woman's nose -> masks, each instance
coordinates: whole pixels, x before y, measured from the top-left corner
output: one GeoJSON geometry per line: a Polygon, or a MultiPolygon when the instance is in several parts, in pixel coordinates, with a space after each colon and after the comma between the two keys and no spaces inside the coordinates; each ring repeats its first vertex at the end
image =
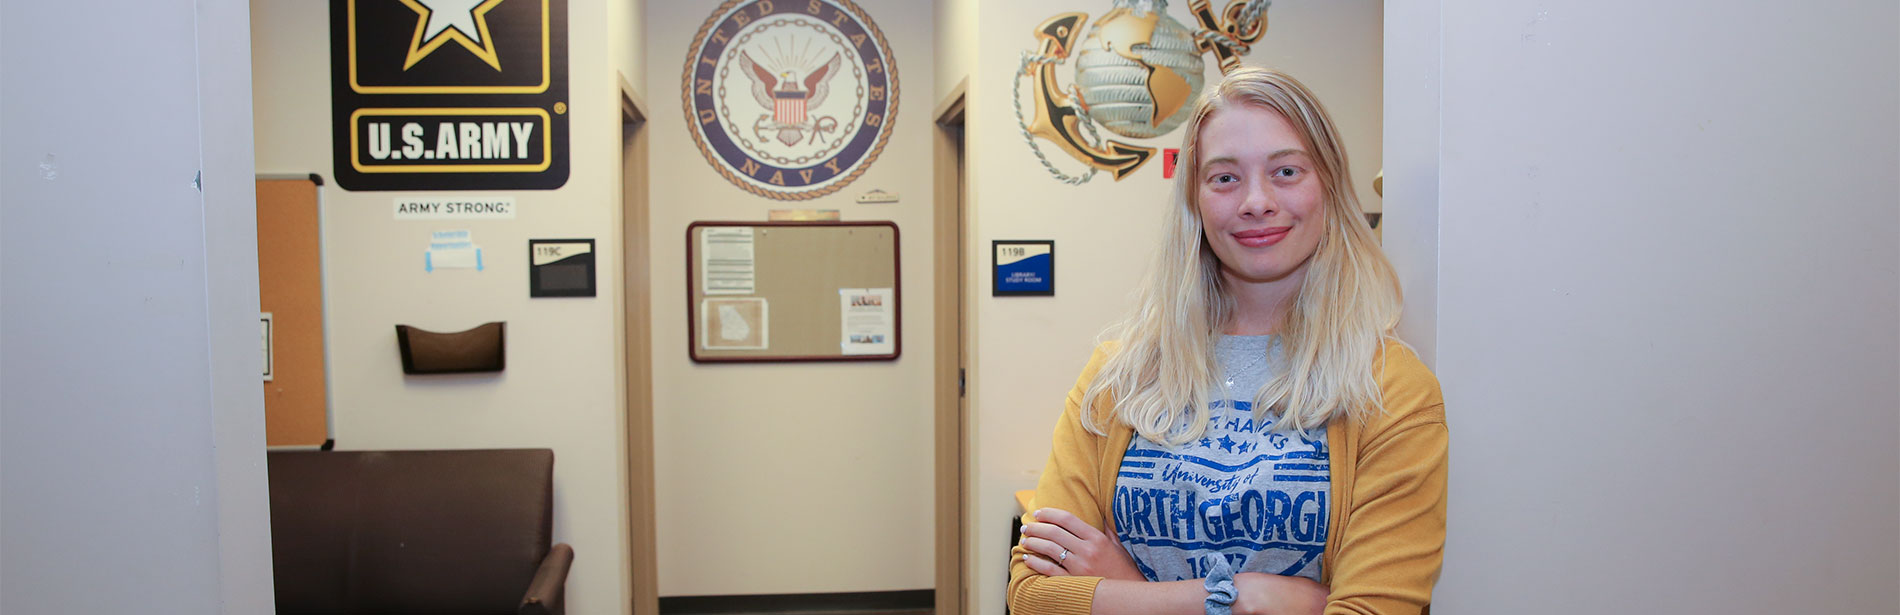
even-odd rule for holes
{"type": "Polygon", "coordinates": [[[1248,187],[1240,207],[1240,215],[1248,217],[1263,217],[1272,213],[1276,207],[1270,189],[1264,185],[1256,183],[1248,187]]]}

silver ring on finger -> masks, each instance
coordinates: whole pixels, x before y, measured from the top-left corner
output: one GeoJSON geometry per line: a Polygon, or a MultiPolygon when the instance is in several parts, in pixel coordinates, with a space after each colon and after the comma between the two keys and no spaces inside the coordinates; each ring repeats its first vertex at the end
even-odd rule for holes
{"type": "Polygon", "coordinates": [[[1058,559],[1058,563],[1065,562],[1071,551],[1065,548],[1060,555],[1058,559]]]}

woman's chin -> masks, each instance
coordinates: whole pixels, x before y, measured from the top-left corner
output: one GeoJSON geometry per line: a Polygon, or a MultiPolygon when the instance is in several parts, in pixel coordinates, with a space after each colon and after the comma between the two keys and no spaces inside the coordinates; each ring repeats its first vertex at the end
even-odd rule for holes
{"type": "Polygon", "coordinates": [[[1295,267],[1283,267],[1259,266],[1242,269],[1223,267],[1222,272],[1224,277],[1231,283],[1248,285],[1281,283],[1293,277],[1299,269],[1295,267]]]}

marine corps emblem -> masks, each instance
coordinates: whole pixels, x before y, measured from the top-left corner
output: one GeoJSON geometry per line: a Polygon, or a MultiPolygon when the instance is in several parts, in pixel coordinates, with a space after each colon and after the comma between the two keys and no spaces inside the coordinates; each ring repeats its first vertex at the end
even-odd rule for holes
{"type": "Polygon", "coordinates": [[[1217,13],[1207,0],[1189,0],[1188,11],[1199,28],[1190,28],[1167,14],[1168,0],[1113,0],[1111,7],[1082,37],[1088,14],[1074,11],[1053,16],[1034,29],[1037,50],[1024,52],[1015,83],[1015,109],[1022,135],[1044,168],[1058,180],[1072,185],[1087,182],[1099,171],[1110,171],[1117,181],[1128,176],[1152,157],[1157,149],[1117,140],[1103,140],[1096,127],[1126,138],[1143,139],[1160,137],[1176,129],[1192,111],[1191,102],[1203,85],[1203,53],[1213,53],[1223,73],[1234,69],[1268,28],[1265,12],[1271,0],[1233,0],[1217,13]],[[1055,167],[1036,139],[1046,140],[1090,168],[1081,175],[1069,175],[1055,167]],[[1060,87],[1055,68],[1075,57],[1075,85],[1060,87]],[[1025,118],[1022,85],[1025,78],[1034,84],[1029,96],[1033,119],[1025,118]]]}
{"type": "Polygon", "coordinates": [[[690,130],[701,153],[721,175],[748,192],[778,200],[805,200],[829,194],[854,181],[878,156],[890,136],[897,107],[898,81],[888,42],[869,16],[850,0],[727,0],[714,11],[695,36],[684,70],[682,98],[690,130]]]}

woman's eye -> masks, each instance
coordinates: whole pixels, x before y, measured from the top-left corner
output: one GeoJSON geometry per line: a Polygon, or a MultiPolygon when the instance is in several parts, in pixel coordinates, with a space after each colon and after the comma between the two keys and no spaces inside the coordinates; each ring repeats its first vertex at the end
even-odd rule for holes
{"type": "Polygon", "coordinates": [[[1231,183],[1239,180],[1235,175],[1228,173],[1222,173],[1214,176],[1209,180],[1213,183],[1231,183]]]}
{"type": "Polygon", "coordinates": [[[1289,178],[1297,176],[1299,174],[1299,170],[1293,167],[1283,167],[1275,171],[1274,176],[1281,178],[1289,178]]]}

